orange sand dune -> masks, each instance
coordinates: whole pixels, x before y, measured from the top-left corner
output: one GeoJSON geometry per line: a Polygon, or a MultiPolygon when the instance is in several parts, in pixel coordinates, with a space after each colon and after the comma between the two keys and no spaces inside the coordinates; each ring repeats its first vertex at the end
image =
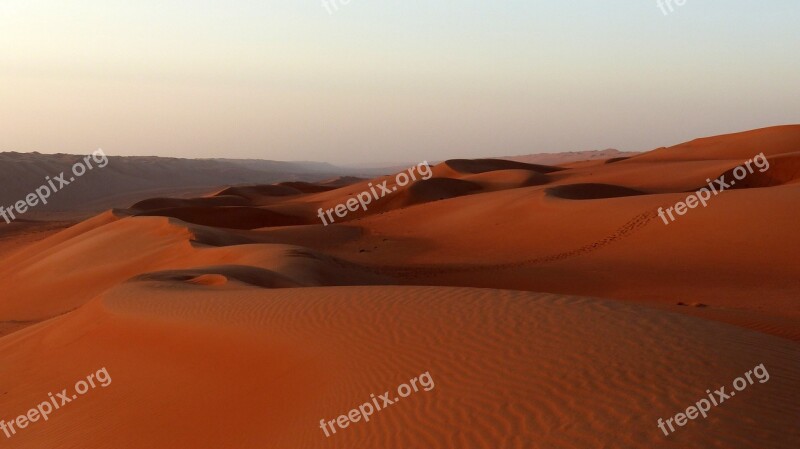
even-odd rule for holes
{"type": "Polygon", "coordinates": [[[108,213],[57,234],[0,261],[0,283],[5,284],[4,301],[0,303],[0,321],[36,322],[71,311],[105,290],[127,279],[139,276],[165,277],[170,270],[194,270],[195,276],[206,273],[212,266],[217,273],[223,265],[229,277],[242,280],[242,276],[256,279],[250,284],[268,286],[280,279],[281,286],[356,285],[383,283],[390,279],[308,249],[283,244],[251,245],[248,237],[200,226],[189,226],[179,221],[160,217],[119,217],[108,213]]]}
{"type": "Polygon", "coordinates": [[[763,151],[768,156],[773,156],[800,151],[798,144],[800,140],[800,125],[784,125],[731,134],[697,139],[668,148],[661,148],[630,158],[639,162],[648,161],[707,160],[716,159],[748,159],[763,151]]]}
{"type": "Polygon", "coordinates": [[[628,188],[614,185],[591,183],[585,184],[571,184],[554,187],[546,190],[549,195],[556,198],[577,200],[582,199],[596,199],[617,198],[630,196],[643,195],[644,192],[628,188]]]}
{"type": "Polygon", "coordinates": [[[800,348],[788,341],[728,326],[611,301],[507,291],[430,287],[360,287],[263,290],[236,283],[192,285],[177,281],[128,283],[68,315],[48,321],[0,340],[0,355],[9,362],[0,368],[3,413],[16,414],[102,366],[113,379],[107,387],[95,389],[54,413],[48,423],[36,423],[5,443],[9,447],[48,447],[117,448],[223,447],[227,448],[350,447],[506,448],[555,447],[675,448],[704,447],[791,449],[798,440],[789,433],[800,411],[800,348]],[[734,379],[762,362],[770,375],[709,412],[708,418],[690,422],[665,438],[656,421],[668,418],[705,397],[704,390],[731,384],[734,379]],[[333,419],[389,390],[396,399],[395,387],[428,371],[434,387],[411,395],[327,438],[320,428],[320,419],[333,419]]]}
{"type": "Polygon", "coordinates": [[[518,169],[511,169],[509,170],[500,170],[471,175],[461,177],[460,179],[479,184],[484,191],[500,190],[546,184],[552,179],[547,175],[537,171],[518,169]]]}
{"type": "Polygon", "coordinates": [[[48,420],[3,441],[8,447],[119,448],[294,448],[299,447],[440,448],[796,448],[800,443],[797,424],[800,408],[800,264],[798,260],[800,209],[800,126],[794,125],[707,138],[631,157],[551,166],[492,159],[446,161],[431,168],[431,177],[400,187],[391,175],[371,180],[343,178],[317,184],[298,182],[225,188],[199,198],[155,198],[102,214],[55,233],[60,225],[32,229],[23,223],[0,229],[0,252],[0,392],[0,419],[13,419],[59,389],[104,366],[115,379],[109,388],[93,391],[48,420]],[[378,394],[429,371],[437,387],[406,398],[373,418],[326,438],[318,420],[336,418],[378,394]],[[656,425],[763,362],[772,379],[751,386],[704,419],[691,422],[666,438],[656,425]],[[729,180],[735,168],[763,151],[771,168],[756,172],[670,223],[658,215],[722,174],[729,180]],[[390,193],[324,227],[317,215],[385,181],[390,193]]]}
{"type": "MultiPolygon", "coordinates": [[[[434,167],[432,180],[421,180],[369,205],[369,210],[353,212],[333,226],[320,227],[316,209],[332,207],[369,188],[367,181],[317,193],[283,195],[288,185],[229,189],[214,196],[195,200],[155,200],[141,203],[133,214],[173,216],[188,222],[172,221],[182,249],[199,240],[218,247],[249,245],[252,252],[274,253],[273,244],[291,244],[334,256],[337,264],[360,274],[346,283],[358,283],[367,266],[369,275],[403,284],[459,285],[544,291],[641,301],[800,340],[800,309],[793,297],[793,281],[800,272],[792,249],[798,246],[798,233],[775,231],[790,228],[796,220],[795,152],[771,156],[772,168],[764,173],[756,172],[734,189],[713,198],[709,207],[694,210],[666,227],[657,214],[657,209],[669,207],[712,178],[731,171],[742,159],[642,162],[639,157],[604,165],[562,170],[507,161],[449,161],[434,167]],[[709,306],[700,311],[676,306],[701,302],[709,306]],[[229,207],[230,201],[247,201],[251,206],[229,207]],[[747,219],[761,216],[770,220],[747,219]]],[[[212,257],[199,259],[193,250],[174,263],[176,251],[171,243],[146,250],[156,240],[132,217],[123,234],[110,229],[105,238],[75,245],[87,260],[106,260],[87,248],[106,248],[114,240],[135,242],[127,252],[145,260],[167,259],[139,264],[135,256],[128,264],[103,265],[104,274],[114,266],[125,266],[113,276],[66,291],[64,304],[76,308],[84,299],[128,277],[152,271],[220,264],[212,257]]],[[[37,306],[48,301],[49,282],[38,282],[36,288],[24,283],[10,291],[27,298],[25,309],[0,305],[9,319],[26,321],[45,318],[70,309],[37,306]]],[[[760,147],[770,154],[769,143],[786,140],[776,134],[795,131],[793,126],[742,134],[768,135],[760,147]]],[[[13,260],[0,265],[10,267],[8,276],[37,273],[13,260]]],[[[735,148],[742,135],[698,140],[715,148],[728,137],[735,148]]],[[[329,279],[318,279],[309,285],[338,285],[329,279]]],[[[32,247],[25,257],[47,258],[32,247]]],[[[693,149],[705,155],[706,148],[696,142],[693,149]]],[[[63,243],[58,236],[43,247],[63,243]]],[[[36,262],[45,271],[53,264],[36,262]]]]}
{"type": "Polygon", "coordinates": [[[521,169],[529,170],[544,173],[549,173],[564,170],[561,168],[557,167],[503,160],[499,159],[491,159],[469,160],[460,159],[456,160],[448,160],[442,164],[454,172],[466,174],[474,174],[500,170],[521,169]]]}

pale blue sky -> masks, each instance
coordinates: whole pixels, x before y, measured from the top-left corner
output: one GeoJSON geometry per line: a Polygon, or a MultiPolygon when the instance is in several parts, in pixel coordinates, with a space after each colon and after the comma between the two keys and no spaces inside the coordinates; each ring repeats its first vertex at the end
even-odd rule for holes
{"type": "Polygon", "coordinates": [[[665,17],[655,0],[491,1],[352,0],[330,15],[320,0],[170,1],[4,0],[0,2],[0,150],[88,153],[101,146],[108,154],[148,154],[185,157],[251,157],[285,160],[323,160],[336,163],[389,162],[595,149],[645,150],[702,136],[800,121],[800,1],[688,0],[665,17]]]}

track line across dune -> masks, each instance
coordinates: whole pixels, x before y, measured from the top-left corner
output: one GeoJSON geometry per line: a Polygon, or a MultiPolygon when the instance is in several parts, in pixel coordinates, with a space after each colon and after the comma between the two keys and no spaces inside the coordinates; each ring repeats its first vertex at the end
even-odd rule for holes
{"type": "Polygon", "coordinates": [[[612,233],[604,238],[572,250],[550,255],[514,262],[499,264],[473,265],[467,266],[426,266],[402,267],[383,265],[360,265],[361,268],[380,274],[404,277],[419,277],[425,275],[435,275],[476,272],[490,270],[498,270],[514,268],[524,266],[555,262],[576,257],[580,257],[598,250],[606,246],[629,236],[647,225],[658,216],[654,209],[637,215],[612,233]]]}

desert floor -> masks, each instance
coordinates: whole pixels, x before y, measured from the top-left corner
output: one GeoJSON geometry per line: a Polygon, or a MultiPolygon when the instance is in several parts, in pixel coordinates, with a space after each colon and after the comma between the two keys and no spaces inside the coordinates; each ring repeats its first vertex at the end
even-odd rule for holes
{"type": "Polygon", "coordinates": [[[429,178],[396,187],[395,176],[354,182],[300,183],[227,188],[200,198],[153,198],[76,223],[37,221],[0,226],[0,419],[10,421],[100,368],[106,368],[114,382],[89,392],[9,437],[0,434],[3,447],[20,448],[602,448],[796,448],[800,446],[800,219],[800,126],[784,126],[702,139],[625,158],[546,166],[499,160],[453,160],[434,165],[429,178]],[[326,438],[319,420],[331,420],[427,371],[436,384],[430,391],[420,391],[326,438]],[[717,390],[762,363],[770,375],[667,436],[656,426],[717,390]],[[731,181],[734,168],[763,152],[770,164],[666,225],[657,210],[673,206],[723,174],[731,181]],[[317,215],[385,181],[391,192],[326,227],[317,215]]]}

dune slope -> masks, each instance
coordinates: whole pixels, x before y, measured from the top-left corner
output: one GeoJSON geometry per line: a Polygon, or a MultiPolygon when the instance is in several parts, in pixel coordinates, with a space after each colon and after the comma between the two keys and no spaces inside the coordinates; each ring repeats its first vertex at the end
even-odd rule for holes
{"type": "Polygon", "coordinates": [[[114,382],[82,396],[53,416],[1,441],[11,448],[566,448],[795,448],[800,446],[800,258],[798,157],[800,126],[786,126],[702,139],[625,158],[586,161],[556,167],[503,160],[449,160],[434,166],[404,186],[392,174],[374,179],[340,178],[316,184],[300,182],[220,188],[199,198],[151,198],[126,209],[111,210],[57,232],[60,226],[19,223],[0,230],[0,324],[0,418],[7,422],[84,376],[105,366],[114,382]],[[658,425],[691,405],[763,363],[770,380],[753,383],[720,406],[665,437],[658,425]],[[319,420],[331,420],[427,372],[436,386],[397,401],[372,417],[326,436],[319,420]],[[680,215],[674,207],[715,177],[732,178],[738,166],[763,151],[770,165],[680,215]],[[381,185],[383,194],[323,225],[317,216],[381,185]],[[663,214],[669,207],[676,212],[671,222],[663,214]]]}
{"type": "Polygon", "coordinates": [[[21,412],[49,391],[66,385],[103,366],[114,380],[108,387],[94,390],[6,442],[7,447],[118,448],[231,447],[239,448],[334,447],[524,448],[647,447],[794,448],[797,439],[789,433],[800,409],[800,350],[790,342],[725,325],[603,300],[506,291],[432,287],[356,287],[266,290],[230,283],[220,286],[148,281],[127,283],[67,316],[45,322],[0,340],[0,356],[10,362],[0,368],[5,414],[21,412]],[[766,383],[756,382],[730,401],[712,409],[706,420],[692,421],[667,438],[656,425],[659,418],[665,419],[703,398],[705,388],[719,388],[762,362],[771,376],[766,383]],[[318,421],[334,419],[387,390],[396,398],[395,387],[428,371],[435,386],[428,391],[420,390],[374,414],[369,422],[357,422],[326,438],[318,421]]]}

